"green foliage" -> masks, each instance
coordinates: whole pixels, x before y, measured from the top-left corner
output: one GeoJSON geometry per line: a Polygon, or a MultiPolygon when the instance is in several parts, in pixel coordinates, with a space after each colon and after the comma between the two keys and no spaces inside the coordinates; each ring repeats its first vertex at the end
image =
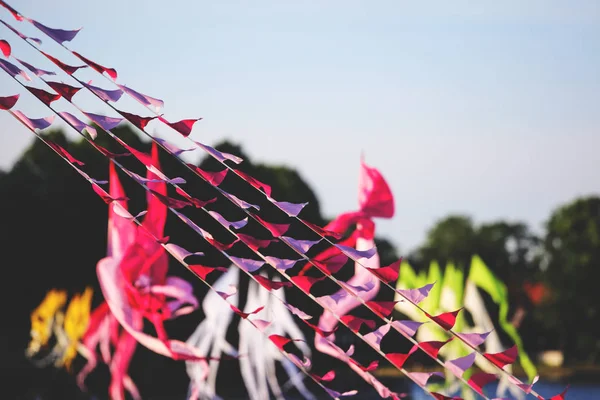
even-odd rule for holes
{"type": "Polygon", "coordinates": [[[494,261],[493,270],[500,279],[510,284],[514,281],[521,282],[525,279],[530,279],[539,269],[539,264],[536,258],[540,250],[541,239],[531,232],[525,223],[520,222],[512,223],[503,220],[480,225],[477,230],[477,253],[485,260],[494,261]]]}
{"type": "Polygon", "coordinates": [[[461,268],[469,265],[470,259],[476,246],[476,232],[470,217],[459,215],[452,215],[438,221],[428,232],[425,244],[418,249],[414,257],[420,265],[427,266],[434,260],[439,262],[443,265],[449,262],[453,262],[461,268]]]}
{"type": "Polygon", "coordinates": [[[598,282],[600,282],[600,197],[589,197],[578,199],[571,203],[557,209],[551,216],[547,224],[547,234],[544,240],[544,250],[545,250],[543,279],[551,289],[551,299],[538,314],[538,319],[548,330],[559,335],[559,343],[569,360],[579,359],[597,363],[600,352],[600,325],[596,321],[600,316],[600,302],[598,298],[598,282]]]}

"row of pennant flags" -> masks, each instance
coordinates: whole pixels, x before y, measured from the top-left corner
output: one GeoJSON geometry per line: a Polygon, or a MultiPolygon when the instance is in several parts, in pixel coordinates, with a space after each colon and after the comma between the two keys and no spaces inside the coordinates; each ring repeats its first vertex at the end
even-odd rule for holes
{"type": "MultiPolygon", "coordinates": [[[[510,373],[508,367],[520,359],[517,345],[493,354],[480,350],[490,332],[457,332],[456,323],[462,308],[434,315],[423,307],[436,282],[405,289],[396,288],[401,261],[381,267],[374,240],[375,230],[374,218],[391,218],[394,214],[394,196],[379,171],[361,162],[358,210],[342,214],[323,228],[300,217],[307,203],[292,203],[273,199],[271,187],[238,169],[242,159],[190,138],[196,118],[172,122],[162,116],[164,102],[117,82],[117,71],[89,59],[67,47],[80,31],[51,28],[23,15],[2,0],[0,5],[15,21],[0,20],[13,39],[25,42],[41,55],[48,69],[39,68],[15,55],[8,39],[0,39],[0,68],[53,114],[45,118],[29,118],[26,112],[14,109],[21,96],[15,93],[0,97],[0,108],[13,116],[75,170],[109,206],[107,256],[98,262],[97,274],[105,301],[86,318],[92,295],[88,290],[72,299],[65,313],[58,312],[66,302],[65,293],[51,291],[31,321],[36,343],[44,345],[58,325],[62,351],[57,355],[68,368],[78,352],[88,361],[77,377],[81,386],[100,360],[110,366],[111,378],[109,392],[112,399],[125,399],[125,391],[135,399],[142,398],[128,371],[130,360],[138,344],[166,357],[186,362],[191,379],[189,398],[205,397],[220,359],[237,358],[248,377],[264,376],[269,371],[253,371],[242,351],[224,347],[215,353],[208,354],[206,342],[228,323],[227,311],[241,316],[240,327],[257,343],[272,342],[273,356],[283,364],[295,387],[306,397],[312,396],[296,377],[301,373],[334,399],[358,394],[350,387],[338,392],[329,386],[339,387],[334,370],[315,373],[306,339],[293,320],[314,330],[316,349],[338,359],[375,389],[382,398],[400,399],[406,394],[395,393],[372,375],[380,360],[360,364],[353,356],[354,347],[345,350],[335,343],[335,332],[341,324],[434,399],[459,399],[428,389],[428,381],[439,372],[407,372],[405,363],[415,352],[423,352],[481,398],[489,399],[483,387],[500,379],[523,394],[543,399],[533,387],[538,377],[526,384],[510,373]],[[170,338],[163,323],[201,307],[189,281],[168,274],[168,253],[209,288],[210,308],[205,310],[206,320],[187,342],[170,338]],[[85,163],[39,132],[51,126],[57,117],[110,161],[109,181],[95,179],[84,172],[85,163]],[[228,259],[232,266],[214,265],[200,252],[190,251],[172,242],[163,230],[169,211],[228,259]],[[180,177],[169,178],[162,170],[157,156],[160,147],[214,189],[215,197],[201,200],[185,190],[186,181],[180,177]],[[147,210],[134,215],[128,210],[128,200],[117,174],[117,169],[139,184],[147,192],[147,210]],[[74,66],[43,50],[42,40],[24,35],[18,28],[22,24],[30,24],[83,64],[74,66]],[[129,123],[153,141],[151,154],[136,149],[112,132],[122,123],[129,123]],[[286,301],[283,289],[294,286],[324,310],[317,324],[313,316],[286,301]],[[250,203],[220,187],[226,179],[239,179],[265,197],[265,205],[250,203]],[[198,209],[217,222],[232,239],[223,243],[185,214],[186,207],[198,209]],[[181,159],[183,152],[200,148],[223,167],[219,172],[206,171],[181,159]],[[191,148],[181,148],[148,132],[147,124],[156,119],[189,142],[191,148]],[[77,105],[77,93],[87,91],[97,98],[114,116],[88,112],[77,105]],[[238,308],[236,284],[240,274],[247,274],[256,292],[243,310],[238,308]],[[217,202],[231,202],[246,216],[234,221],[210,208],[217,202]],[[119,110],[116,104],[125,95],[148,109],[149,117],[119,110]],[[104,88],[78,78],[77,71],[90,67],[111,86],[104,88]],[[441,359],[440,350],[451,342],[461,344],[466,355],[453,359],[441,359]],[[334,294],[316,297],[312,292],[314,284],[329,279],[339,288],[334,294]],[[416,340],[416,333],[425,322],[439,330],[439,340],[416,340]],[[127,155],[139,161],[147,171],[145,177],[125,168],[119,160],[127,155]],[[94,141],[99,134],[108,135],[124,149],[115,154],[94,141]],[[354,262],[354,275],[347,282],[338,278],[337,273],[348,261],[354,262]],[[392,343],[410,343],[409,351],[383,351],[382,339],[392,343]],[[269,249],[274,242],[288,249],[289,259],[269,255],[269,249]],[[266,240],[243,232],[250,222],[264,228],[266,240]],[[392,311],[400,306],[416,317],[409,320],[392,320],[392,311]],[[307,235],[300,238],[285,235],[292,225],[304,226],[307,235]],[[380,290],[392,290],[395,301],[373,301],[380,290]],[[52,104],[62,97],[74,111],[58,111],[52,104]],[[371,312],[367,319],[349,313],[360,306],[371,312]],[[250,250],[252,257],[234,256],[236,246],[250,250]],[[144,332],[144,319],[154,325],[156,336],[144,332]],[[486,364],[487,371],[473,372],[476,359],[486,364]],[[221,273],[216,285],[208,284],[208,275],[221,273]],[[268,222],[273,214],[287,223],[268,222]],[[167,185],[173,186],[177,196],[167,195],[167,185]],[[326,248],[314,254],[317,243],[326,248]],[[30,86],[38,80],[44,88],[30,86]],[[68,83],[54,79],[65,77],[68,83]]],[[[245,380],[251,398],[264,398],[264,389],[250,388],[252,379],[245,380]]],[[[565,399],[566,390],[551,400],[565,399]]],[[[251,343],[239,344],[251,352],[251,343]]],[[[275,382],[270,389],[277,393],[275,382]]]]}

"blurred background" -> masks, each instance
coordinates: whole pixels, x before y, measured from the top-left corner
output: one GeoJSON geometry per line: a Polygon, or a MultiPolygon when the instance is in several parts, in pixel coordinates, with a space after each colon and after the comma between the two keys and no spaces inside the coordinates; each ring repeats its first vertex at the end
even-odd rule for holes
{"type": "MultiPolygon", "coordinates": [[[[12,4],[22,13],[53,27],[69,29],[85,27],[69,47],[119,72],[119,81],[165,101],[165,116],[170,120],[203,116],[192,137],[245,158],[245,169],[273,186],[279,200],[311,202],[303,217],[321,225],[340,213],[356,209],[356,184],[360,155],[384,174],[396,197],[396,215],[392,221],[377,221],[378,244],[384,263],[403,256],[417,272],[428,271],[433,260],[443,266],[451,262],[467,273],[472,256],[478,255],[507,288],[510,305],[509,321],[519,329],[525,349],[538,367],[544,382],[573,382],[573,399],[598,396],[600,369],[600,304],[596,291],[600,276],[600,112],[600,7],[595,0],[573,4],[557,1],[452,2],[417,5],[401,2],[322,1],[248,3],[240,1],[106,1],[96,2],[21,0],[12,4]]],[[[30,314],[50,288],[65,288],[71,295],[91,285],[95,289],[94,304],[100,301],[94,266],[106,253],[106,207],[83,180],[8,114],[0,114],[0,230],[5,274],[0,283],[4,317],[0,337],[2,375],[9,398],[73,398],[77,392],[72,378],[63,370],[34,368],[23,354],[29,340],[30,314]]],[[[131,372],[143,393],[171,393],[176,387],[184,397],[187,379],[181,365],[139,348],[131,372]],[[142,365],[152,365],[161,375],[145,374],[142,365]]],[[[86,163],[85,172],[98,179],[107,177],[108,163],[59,123],[48,136],[86,163]]],[[[42,66],[42,57],[0,25],[0,35],[10,41],[16,56],[42,66]]],[[[21,96],[18,109],[35,118],[50,114],[30,96],[21,96]]],[[[186,338],[202,316],[194,314],[177,320],[170,329],[186,338]]],[[[194,247],[194,237],[169,218],[166,234],[194,247]]],[[[144,210],[144,193],[130,181],[122,180],[135,210],[144,210]]],[[[119,135],[136,148],[149,150],[149,144],[125,127],[119,135]]],[[[90,378],[91,392],[103,393],[109,373],[100,371],[90,378]]],[[[22,92],[20,87],[5,74],[0,77],[1,96],[22,92]]],[[[186,177],[187,171],[166,156],[160,159],[171,174],[186,177]]],[[[55,44],[46,43],[50,52],[71,64],[77,63],[55,44]]],[[[210,163],[195,152],[184,155],[191,162],[211,169],[210,163]]],[[[95,102],[84,98],[82,105],[92,112],[102,112],[95,102]]],[[[14,23],[22,32],[36,36],[31,25],[14,23]]],[[[149,129],[161,137],[165,130],[153,121],[149,129]]],[[[497,318],[498,308],[488,300],[490,314],[497,318]]],[[[69,111],[68,104],[60,99],[56,108],[69,111]]],[[[0,17],[8,21],[10,14],[0,9],[0,17]]],[[[548,388],[549,395],[559,391],[560,385],[548,388]]]]}

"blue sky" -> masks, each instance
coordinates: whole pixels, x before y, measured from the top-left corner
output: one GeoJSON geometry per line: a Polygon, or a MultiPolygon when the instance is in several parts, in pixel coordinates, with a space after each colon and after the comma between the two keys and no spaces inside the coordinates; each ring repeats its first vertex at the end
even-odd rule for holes
{"type": "MultiPolygon", "coordinates": [[[[97,2],[66,0],[13,0],[11,4],[24,14],[57,29],[85,27],[69,46],[96,61],[119,70],[119,82],[164,100],[167,119],[203,116],[192,137],[210,144],[227,138],[241,143],[253,160],[294,165],[316,189],[326,215],[356,209],[356,185],[360,153],[364,152],[368,163],[381,169],[396,195],[397,214],[392,221],[381,221],[377,227],[405,252],[418,244],[435,220],[450,213],[468,213],[478,222],[496,219],[524,220],[538,231],[553,208],[579,195],[600,194],[600,3],[596,1],[541,1],[421,2],[417,5],[402,1],[205,1],[105,0],[97,2]]],[[[33,137],[9,116],[0,113],[0,168],[8,168],[33,137]]],[[[1,25],[0,36],[10,40],[16,55],[44,69],[53,67],[1,25]]],[[[39,117],[49,114],[24,95],[17,108],[39,117]]],[[[4,96],[22,90],[5,75],[0,75],[0,90],[4,96]]],[[[77,64],[70,55],[46,39],[44,46],[64,61],[77,64]]],[[[8,13],[0,9],[0,16],[28,35],[36,33],[29,24],[12,22],[8,13]]],[[[106,111],[82,96],[81,104],[97,111],[106,111]]],[[[143,109],[126,103],[121,107],[143,113],[143,109]]],[[[96,83],[108,88],[107,82],[94,77],[96,83]]],[[[65,103],[56,103],[60,109],[70,110],[65,103]]],[[[95,76],[85,71],[80,77],[95,76]]]]}

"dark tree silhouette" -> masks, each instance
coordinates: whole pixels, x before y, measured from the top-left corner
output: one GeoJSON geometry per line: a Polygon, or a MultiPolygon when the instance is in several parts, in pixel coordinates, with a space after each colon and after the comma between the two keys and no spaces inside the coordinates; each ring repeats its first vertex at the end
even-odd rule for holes
{"type": "Polygon", "coordinates": [[[545,257],[542,264],[544,281],[550,286],[550,300],[539,312],[538,320],[542,324],[559,339],[558,345],[563,349],[568,361],[579,360],[593,363],[598,361],[600,353],[600,325],[596,322],[600,315],[600,301],[598,301],[598,282],[600,282],[600,197],[589,197],[578,199],[557,209],[550,217],[547,223],[547,233],[544,241],[545,257]]]}

